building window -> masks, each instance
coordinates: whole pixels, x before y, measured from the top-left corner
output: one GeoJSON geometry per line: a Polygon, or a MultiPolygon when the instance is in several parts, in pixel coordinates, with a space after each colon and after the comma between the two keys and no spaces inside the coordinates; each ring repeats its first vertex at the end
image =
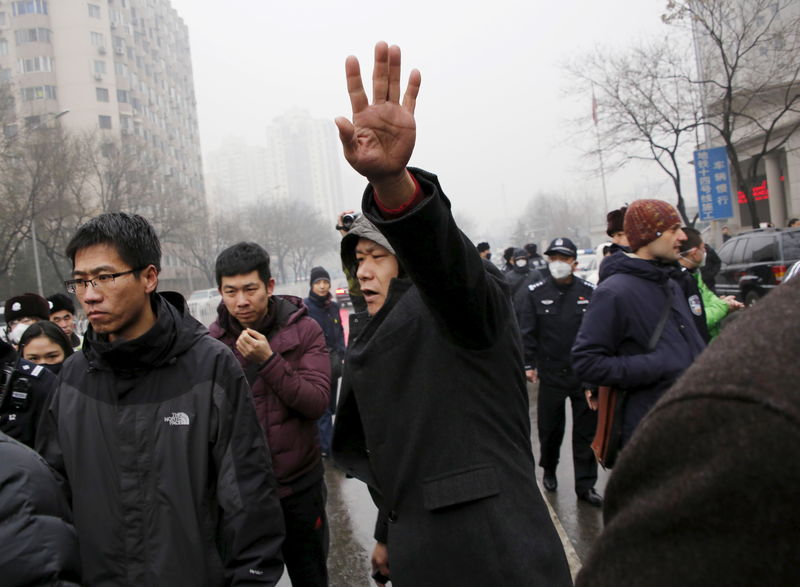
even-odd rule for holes
{"type": "Polygon", "coordinates": [[[106,65],[105,61],[101,60],[95,60],[94,63],[94,73],[97,74],[102,75],[106,73],[106,65]]]}
{"type": "Polygon", "coordinates": [[[9,68],[0,68],[0,83],[5,82],[10,82],[11,80],[11,76],[12,70],[9,68]]]}
{"type": "Polygon", "coordinates": [[[0,56],[3,56],[8,55],[8,41],[5,39],[0,39],[0,56]]]}
{"type": "Polygon", "coordinates": [[[90,32],[90,41],[92,45],[97,47],[101,47],[105,45],[104,40],[103,34],[95,32],[90,32]]]}
{"type": "Polygon", "coordinates": [[[5,138],[9,139],[17,136],[18,132],[18,128],[16,124],[8,124],[3,126],[3,134],[5,138]]]}
{"type": "Polygon", "coordinates": [[[4,12],[0,12],[0,26],[6,26],[6,13],[4,12]]]}
{"type": "Polygon", "coordinates": [[[96,87],[96,95],[97,101],[102,102],[109,102],[109,93],[108,89],[104,88],[96,87]]]}
{"type": "Polygon", "coordinates": [[[44,99],[56,99],[56,86],[45,85],[43,86],[38,86],[23,88],[21,90],[21,97],[23,101],[30,101],[44,99]]]}
{"type": "Polygon", "coordinates": [[[127,103],[129,102],[128,95],[128,91],[126,90],[119,90],[118,88],[117,93],[117,101],[120,103],[127,103]]]}
{"type": "Polygon", "coordinates": [[[39,42],[50,43],[50,30],[45,28],[34,28],[32,29],[27,29],[17,30],[15,33],[16,41],[17,45],[33,42],[39,42]]]}
{"type": "Polygon", "coordinates": [[[112,121],[111,116],[103,115],[98,116],[99,127],[102,129],[112,129],[112,121]]]}
{"type": "Polygon", "coordinates": [[[43,56],[41,57],[35,57],[26,59],[22,59],[19,61],[21,73],[42,72],[52,72],[52,57],[43,56]]]}
{"type": "Polygon", "coordinates": [[[19,1],[12,2],[13,15],[18,16],[28,14],[48,14],[47,0],[23,0],[19,1]]]}
{"type": "Polygon", "coordinates": [[[89,17],[97,18],[101,18],[101,15],[100,6],[93,4],[88,4],[88,13],[89,17]]]}
{"type": "Polygon", "coordinates": [[[37,115],[29,116],[24,118],[25,127],[29,129],[39,126],[41,123],[41,117],[37,115]]]}
{"type": "Polygon", "coordinates": [[[115,62],[114,64],[116,76],[117,75],[121,77],[126,77],[128,73],[126,64],[122,62],[115,62]]]}

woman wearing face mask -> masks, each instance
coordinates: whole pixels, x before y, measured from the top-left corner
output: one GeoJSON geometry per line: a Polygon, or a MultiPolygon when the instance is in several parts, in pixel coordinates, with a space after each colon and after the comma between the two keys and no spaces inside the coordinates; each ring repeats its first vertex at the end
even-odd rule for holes
{"type": "Polygon", "coordinates": [[[57,374],[60,370],[63,363],[74,352],[69,340],[61,329],[54,323],[47,321],[39,321],[29,326],[21,336],[19,346],[19,350],[23,358],[33,363],[44,366],[51,371],[57,374]]]}
{"type": "Polygon", "coordinates": [[[678,280],[687,295],[687,301],[695,319],[698,330],[705,340],[709,342],[719,334],[722,320],[732,312],[745,307],[732,296],[718,297],[709,289],[702,277],[701,272],[706,263],[707,254],[705,244],[699,231],[689,226],[682,229],[688,238],[681,243],[679,262],[682,268],[684,279],[678,280]]]}

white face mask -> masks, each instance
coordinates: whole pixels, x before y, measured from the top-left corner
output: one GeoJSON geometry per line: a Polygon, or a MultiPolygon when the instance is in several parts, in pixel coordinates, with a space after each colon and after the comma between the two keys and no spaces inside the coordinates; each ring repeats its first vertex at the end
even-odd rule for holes
{"type": "Polygon", "coordinates": [[[518,259],[515,261],[515,265],[520,268],[525,267],[529,264],[527,259],[518,259]]]}
{"type": "Polygon", "coordinates": [[[702,258],[699,264],[698,263],[698,268],[702,268],[706,265],[707,257],[707,251],[703,249],[702,258]]]}
{"type": "Polygon", "coordinates": [[[16,324],[9,334],[8,338],[11,343],[15,345],[18,345],[22,336],[27,329],[31,325],[20,322],[21,323],[16,324]]]}
{"type": "Polygon", "coordinates": [[[552,261],[548,263],[550,272],[553,278],[557,280],[565,278],[572,274],[572,266],[564,261],[552,261]]]}

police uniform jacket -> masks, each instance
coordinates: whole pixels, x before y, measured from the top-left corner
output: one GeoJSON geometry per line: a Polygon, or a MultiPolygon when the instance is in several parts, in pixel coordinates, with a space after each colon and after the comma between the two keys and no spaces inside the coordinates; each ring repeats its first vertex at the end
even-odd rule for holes
{"type": "Polygon", "coordinates": [[[11,346],[0,340],[0,363],[1,367],[15,366],[15,370],[9,382],[4,371],[1,376],[3,385],[9,384],[0,411],[0,429],[13,438],[33,448],[40,419],[45,410],[47,400],[56,383],[56,376],[45,367],[22,359],[17,362],[17,355],[11,346]]]}
{"type": "Polygon", "coordinates": [[[526,291],[524,305],[521,310],[520,327],[523,339],[526,369],[537,369],[540,380],[546,385],[572,389],[581,383],[572,371],[570,355],[572,346],[590,302],[595,285],[573,275],[572,282],[564,285],[558,284],[550,277],[529,286],[526,291]]]}
{"type": "Polygon", "coordinates": [[[342,261],[352,268],[355,244],[360,236],[393,247],[405,277],[392,280],[385,304],[374,316],[355,315],[348,350],[332,445],[333,456],[348,473],[366,482],[387,525],[378,524],[375,538],[388,544],[392,584],[398,587],[432,585],[568,585],[572,582],[563,549],[536,484],[534,460],[531,449],[528,399],[524,380],[521,344],[505,280],[497,270],[481,260],[473,244],[457,228],[435,175],[412,169],[427,198],[398,219],[382,220],[369,187],[362,203],[365,214],[378,228],[363,234],[355,224],[342,243],[342,261]]]}

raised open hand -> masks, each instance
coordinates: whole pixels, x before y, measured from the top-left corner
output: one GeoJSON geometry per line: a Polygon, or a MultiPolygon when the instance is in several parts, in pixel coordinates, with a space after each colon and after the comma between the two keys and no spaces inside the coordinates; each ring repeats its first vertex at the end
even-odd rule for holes
{"type": "Polygon", "coordinates": [[[414,148],[416,133],[414,111],[421,80],[420,72],[415,69],[411,72],[402,105],[400,101],[400,81],[401,55],[399,46],[389,46],[384,42],[378,42],[375,48],[373,79],[373,101],[370,105],[362,83],[359,62],[355,56],[348,57],[345,65],[348,91],[353,112],[352,121],[340,116],[336,120],[346,159],[355,170],[366,177],[381,194],[410,181],[405,170],[414,148]]]}

